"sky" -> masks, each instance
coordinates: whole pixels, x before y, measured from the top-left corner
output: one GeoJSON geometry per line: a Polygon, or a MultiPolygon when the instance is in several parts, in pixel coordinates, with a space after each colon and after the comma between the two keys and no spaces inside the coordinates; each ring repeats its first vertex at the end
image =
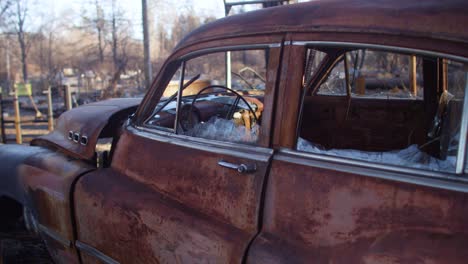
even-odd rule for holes
{"type": "MultiPolygon", "coordinates": [[[[153,27],[157,27],[156,23],[159,22],[166,26],[166,30],[170,30],[175,17],[182,12],[193,12],[202,17],[213,17],[220,18],[224,16],[224,0],[147,0],[149,10],[153,17],[154,22],[153,27]]],[[[37,26],[45,24],[44,22],[58,17],[65,18],[65,21],[70,21],[69,23],[77,25],[81,22],[81,15],[85,9],[93,18],[96,12],[94,4],[96,0],[22,0],[27,1],[30,12],[30,18],[33,22],[32,24],[37,26]]],[[[142,39],[142,27],[141,0],[116,0],[116,6],[125,12],[125,16],[131,21],[133,34],[134,39],[142,39]]],[[[112,0],[97,0],[108,15],[112,7],[112,0]]],[[[243,9],[246,11],[258,8],[258,5],[246,5],[243,9]]],[[[233,7],[234,12],[238,11],[240,7],[233,7]]],[[[227,0],[227,2],[236,2],[240,0],[227,0]]],[[[299,0],[296,2],[303,2],[309,0],[299,0]]],[[[32,26],[31,31],[34,31],[34,26],[32,26]]],[[[250,0],[244,0],[246,3],[250,0]]]]}
{"type": "MultiPolygon", "coordinates": [[[[41,24],[41,20],[46,20],[54,17],[65,16],[76,23],[80,20],[80,15],[85,8],[92,16],[95,12],[94,6],[95,0],[27,0],[29,7],[31,17],[37,25],[41,24]]],[[[200,15],[207,16],[213,16],[217,18],[224,16],[224,5],[223,0],[168,0],[164,1],[158,0],[147,0],[150,12],[154,17],[154,21],[161,19],[169,19],[165,15],[161,13],[161,10],[169,10],[172,12],[182,12],[187,11],[186,6],[193,6],[193,11],[200,15]]],[[[141,1],[137,0],[116,0],[116,5],[125,12],[127,17],[131,20],[134,30],[135,38],[142,39],[141,27],[142,23],[141,12],[141,1]]],[[[110,12],[112,5],[112,0],[99,0],[105,12],[110,12]]]]}

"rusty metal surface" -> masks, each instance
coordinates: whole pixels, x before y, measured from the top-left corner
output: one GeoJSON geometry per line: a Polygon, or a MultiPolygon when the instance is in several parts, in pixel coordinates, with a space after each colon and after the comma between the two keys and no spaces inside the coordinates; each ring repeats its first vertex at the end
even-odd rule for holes
{"type": "Polygon", "coordinates": [[[0,145],[0,197],[6,196],[15,200],[24,205],[25,199],[24,190],[21,183],[18,179],[18,173],[17,169],[19,165],[23,163],[28,157],[38,154],[40,155],[41,152],[47,152],[47,150],[43,148],[37,147],[33,147],[22,145],[0,145]]]}
{"type": "Polygon", "coordinates": [[[349,1],[339,1],[321,0],[260,10],[240,15],[224,18],[208,24],[192,32],[177,47],[182,47],[191,43],[198,42],[204,40],[240,36],[292,32],[348,32],[414,36],[432,39],[445,39],[467,43],[468,35],[465,26],[468,19],[468,3],[462,0],[440,1],[435,0],[423,1],[388,0],[384,1],[355,0],[349,1]]]}
{"type": "MultiPolygon", "coordinates": [[[[183,263],[192,261],[212,263],[229,262],[235,262],[242,256],[246,246],[245,241],[251,238],[248,234],[221,222],[210,219],[183,205],[156,192],[147,186],[111,170],[107,170],[87,176],[77,185],[77,217],[79,241],[83,241],[102,252],[106,255],[122,263],[183,263]]],[[[96,258],[88,254],[82,253],[89,258],[96,258]]]]}
{"type": "MultiPolygon", "coordinates": [[[[467,43],[462,42],[458,42],[439,39],[431,39],[407,35],[389,35],[383,36],[370,33],[362,33],[332,32],[321,32],[317,33],[298,33],[292,35],[292,41],[296,44],[314,46],[314,44],[322,44],[322,46],[333,46],[345,43],[352,44],[359,48],[359,44],[367,44],[375,49],[392,49],[397,52],[399,48],[403,48],[415,50],[416,51],[400,51],[404,53],[415,53],[417,54],[424,50],[425,54],[424,55],[430,54],[435,52],[439,53],[452,55],[460,57],[468,57],[467,43]]],[[[431,56],[437,56],[435,55],[428,55],[431,56]]]]}
{"type": "Polygon", "coordinates": [[[267,162],[242,158],[161,142],[132,134],[126,130],[119,141],[111,168],[86,175],[78,181],[75,202],[79,240],[120,262],[154,262],[175,263],[182,262],[235,263],[241,260],[248,244],[257,232],[261,190],[267,166],[267,162]],[[217,163],[222,159],[235,163],[256,163],[257,171],[251,174],[241,174],[236,171],[221,167],[217,163]]]}
{"type": "MultiPolygon", "coordinates": [[[[296,139],[296,134],[291,128],[296,127],[298,121],[299,111],[299,104],[295,103],[299,101],[301,96],[302,79],[302,74],[304,70],[304,65],[303,60],[305,53],[304,47],[300,46],[288,46],[284,48],[284,56],[282,61],[281,72],[278,79],[278,95],[276,108],[273,109],[275,117],[274,123],[273,148],[279,145],[286,146],[293,145],[296,139]]],[[[289,35],[287,37],[289,40],[289,35]]]]}
{"type": "Polygon", "coordinates": [[[467,2],[462,0],[442,1],[433,0],[421,2],[416,2],[400,0],[376,1],[363,0],[337,1],[321,0],[260,10],[240,15],[224,18],[208,24],[194,31],[181,41],[178,48],[192,43],[213,39],[252,35],[292,32],[348,32],[415,36],[433,39],[446,39],[467,43],[468,35],[464,26],[468,18],[467,14],[468,6],[467,2]]]}
{"type": "Polygon", "coordinates": [[[25,206],[31,209],[39,224],[41,233],[54,260],[60,263],[70,263],[78,261],[76,249],[70,244],[75,240],[73,228],[72,209],[71,202],[73,183],[78,176],[94,169],[92,166],[81,161],[66,157],[62,154],[51,151],[47,151],[29,158],[22,164],[18,167],[18,176],[26,194],[26,199],[25,206]]]}
{"type": "MultiPolygon", "coordinates": [[[[77,181],[75,191],[72,187],[78,176],[92,169],[90,164],[50,151],[33,156],[19,167],[19,177],[28,198],[27,202],[43,227],[42,233],[55,260],[60,263],[78,262],[77,251],[72,242],[78,240],[100,254],[80,250],[84,263],[100,263],[99,254],[124,263],[179,263],[183,262],[240,263],[249,248],[247,262],[272,263],[463,263],[468,257],[465,246],[468,241],[468,194],[323,169],[275,160],[272,165],[267,184],[264,213],[260,212],[265,179],[268,172],[270,154],[260,153],[256,157],[233,155],[230,149],[212,151],[218,146],[207,148],[201,143],[175,144],[176,140],[163,135],[157,139],[124,130],[115,150],[111,167],[86,174],[77,181]],[[217,165],[220,159],[234,164],[255,163],[257,171],[251,174],[243,174],[217,165]],[[262,228],[260,235],[256,237],[260,221],[262,228]]],[[[400,0],[392,1],[320,1],[275,8],[220,20],[200,28],[183,40],[157,77],[137,116],[140,124],[150,114],[175,70],[171,61],[198,49],[251,44],[280,43],[284,40],[308,40],[351,41],[428,49],[460,55],[467,55],[468,32],[464,28],[468,19],[468,2],[457,0],[444,2],[431,0],[421,3],[400,0]]],[[[269,87],[279,87],[267,91],[264,135],[262,146],[292,147],[296,139],[294,129],[297,123],[305,47],[286,45],[283,52],[279,46],[272,49],[268,80],[269,87]]],[[[54,147],[76,158],[89,160],[93,158],[97,140],[109,124],[110,119],[137,105],[140,100],[116,100],[96,103],[72,110],[62,115],[58,122],[57,130],[34,141],[35,145],[54,147]],[[85,147],[68,139],[69,130],[89,137],[85,147]]],[[[114,132],[118,127],[116,122],[106,129],[114,132]]]]}
{"type": "Polygon", "coordinates": [[[468,194],[421,186],[378,179],[355,174],[339,172],[332,169],[322,169],[275,160],[272,165],[266,195],[266,202],[263,220],[264,226],[259,238],[254,243],[248,257],[249,262],[270,263],[466,263],[468,252],[465,248],[468,241],[468,194]]]}
{"type": "Polygon", "coordinates": [[[70,155],[83,159],[91,160],[93,158],[97,141],[102,131],[108,124],[112,116],[130,109],[135,108],[140,103],[141,99],[135,98],[128,98],[124,99],[113,99],[89,104],[73,109],[62,114],[57,121],[57,128],[52,132],[47,135],[34,139],[31,145],[50,146],[60,149],[70,155]],[[81,136],[86,136],[88,139],[88,143],[84,145],[69,139],[68,137],[70,131],[77,133],[81,136]]]}
{"type": "MultiPolygon", "coordinates": [[[[136,180],[142,182],[184,204],[206,213],[214,215],[221,220],[244,230],[252,231],[256,229],[257,221],[258,205],[263,179],[266,172],[267,162],[251,159],[247,153],[243,159],[224,154],[219,154],[207,151],[158,141],[125,131],[117,146],[112,167],[136,180]],[[254,174],[241,175],[236,171],[222,168],[218,166],[218,161],[222,159],[238,164],[245,163],[257,163],[257,170],[254,174]],[[150,153],[150,155],[137,155],[133,153],[150,153]]],[[[267,159],[269,154],[265,154],[267,159]]]]}

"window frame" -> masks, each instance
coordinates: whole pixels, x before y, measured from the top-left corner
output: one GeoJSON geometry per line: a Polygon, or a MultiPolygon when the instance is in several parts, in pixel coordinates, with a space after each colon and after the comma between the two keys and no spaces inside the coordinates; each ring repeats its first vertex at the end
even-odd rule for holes
{"type": "MultiPolygon", "coordinates": [[[[368,161],[331,156],[302,152],[295,149],[285,148],[281,148],[279,151],[289,155],[296,155],[300,157],[306,157],[330,162],[336,162],[344,164],[396,172],[405,172],[422,176],[458,180],[462,179],[468,183],[467,173],[468,169],[467,154],[468,108],[468,72],[467,75],[467,81],[465,86],[465,90],[460,131],[459,145],[458,147],[455,168],[454,172],[433,171],[387,164],[373,163],[368,161]]],[[[324,41],[291,41],[290,46],[303,46],[307,49],[316,49],[320,51],[329,48],[340,48],[344,50],[353,49],[371,49],[379,51],[386,51],[432,58],[442,58],[468,64],[468,58],[450,54],[417,49],[366,43],[350,42],[324,41]]],[[[306,87],[311,91],[304,90],[299,101],[300,105],[300,109],[298,122],[294,132],[296,136],[293,147],[295,148],[298,139],[300,127],[303,116],[303,109],[302,104],[306,95],[311,92],[315,97],[320,86],[328,77],[331,71],[341,59],[339,55],[332,63],[325,61],[319,65],[320,67],[311,78],[313,82],[310,87],[306,87]]],[[[303,64],[307,59],[306,55],[303,57],[303,64]]],[[[320,95],[323,96],[339,96],[337,95],[320,95]]],[[[391,99],[395,101],[400,99],[391,99]]]]}
{"type": "MultiPolygon", "coordinates": [[[[263,50],[268,53],[269,61],[266,65],[268,73],[270,68],[278,65],[271,64],[272,50],[282,48],[281,43],[264,43],[260,44],[250,44],[230,45],[219,47],[204,48],[183,54],[166,63],[170,68],[164,69],[163,75],[166,75],[167,80],[156,88],[156,93],[162,91],[159,96],[151,96],[156,103],[148,103],[154,109],[150,111],[142,117],[142,122],[133,126],[142,131],[168,136],[173,136],[185,140],[191,140],[195,143],[213,143],[232,147],[241,145],[247,147],[253,148],[269,147],[270,133],[265,133],[261,126],[259,136],[259,141],[254,145],[242,142],[233,142],[222,140],[209,139],[183,135],[178,133],[177,128],[177,123],[179,118],[181,101],[180,102],[181,88],[184,82],[185,66],[186,62],[192,59],[205,55],[221,52],[227,53],[232,51],[253,50],[263,50]],[[148,125],[147,123],[150,118],[156,114],[155,107],[161,100],[163,92],[174,75],[181,68],[181,73],[178,86],[177,95],[177,99],[176,116],[174,124],[174,128],[170,128],[148,125]],[[262,137],[269,137],[263,140],[262,137]]],[[[274,83],[276,84],[278,75],[276,70],[274,76],[267,78],[265,86],[265,98],[267,95],[267,89],[270,78],[274,78],[274,83]]],[[[281,63],[281,53],[279,52],[278,63],[281,63]]],[[[275,90],[277,85],[272,85],[269,89],[275,90]]],[[[275,96],[273,91],[267,96],[275,96]]],[[[268,110],[266,103],[264,111],[268,110]]],[[[274,111],[273,108],[268,111],[274,111]]],[[[267,121],[271,123],[272,119],[267,121]]],[[[270,108],[274,106],[272,104],[270,108]]],[[[262,126],[264,126],[263,121],[262,126]]]]}

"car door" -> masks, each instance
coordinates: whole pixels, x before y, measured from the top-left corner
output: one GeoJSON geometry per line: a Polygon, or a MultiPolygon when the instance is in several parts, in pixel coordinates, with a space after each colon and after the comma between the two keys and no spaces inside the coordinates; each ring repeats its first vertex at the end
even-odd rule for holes
{"type": "MultiPolygon", "coordinates": [[[[425,64],[434,63],[423,70],[436,69],[445,64],[447,83],[429,85],[436,74],[431,73],[423,76],[425,88],[442,85],[438,90],[453,96],[447,104],[440,102],[438,107],[444,104],[446,109],[437,143],[440,147],[445,145],[443,138],[450,138],[449,148],[437,147],[438,155],[431,155],[424,145],[410,145],[403,148],[376,152],[365,150],[340,148],[326,149],[320,142],[312,141],[314,134],[307,134],[300,128],[305,125],[319,129],[329,123],[316,119],[312,124],[306,112],[300,112],[309,101],[299,95],[308,96],[307,84],[315,81],[317,89],[326,81],[334,67],[325,62],[330,56],[327,52],[329,47],[341,47],[338,43],[300,41],[285,48],[285,53],[293,63],[288,64],[287,74],[279,79],[288,81],[280,82],[274,141],[279,150],[274,156],[267,184],[262,229],[250,248],[247,263],[465,263],[468,255],[464,248],[468,239],[467,228],[468,210],[468,187],[463,167],[466,147],[467,83],[466,63],[450,61],[435,55],[420,55],[425,64]],[[323,61],[318,63],[310,62],[321,53],[325,53],[323,61]],[[308,74],[318,73],[308,82],[308,74]],[[316,65],[312,71],[305,65],[316,65]]],[[[327,131],[332,137],[343,136],[342,132],[331,129],[327,131]]],[[[342,45],[344,51],[354,50],[348,42],[342,45]]],[[[381,104],[393,104],[390,98],[381,104]]],[[[353,133],[343,141],[353,139],[353,133]]],[[[387,120],[390,125],[399,121],[387,120]]],[[[435,92],[425,89],[424,94],[435,92]]],[[[431,128],[419,127],[429,132],[431,128]]],[[[390,49],[383,52],[399,52],[390,49]]],[[[368,52],[367,57],[376,53],[368,52]]],[[[362,110],[357,114],[367,114],[362,110]]],[[[357,43],[356,49],[362,48],[357,43]]]]}
{"type": "Polygon", "coordinates": [[[240,263],[251,241],[258,231],[263,186],[273,152],[269,145],[272,107],[281,46],[271,41],[251,46],[243,44],[230,46],[230,50],[220,49],[205,49],[181,55],[170,62],[156,82],[155,101],[144,99],[150,106],[141,106],[151,110],[141,123],[126,123],[116,147],[110,168],[97,171],[84,176],[78,181],[74,196],[78,239],[76,243],[84,263],[104,262],[141,263],[161,262],[166,263],[240,263]],[[231,61],[231,66],[223,72],[217,71],[226,65],[226,61],[231,61]],[[233,133],[227,135],[222,133],[228,126],[233,133]],[[177,77],[176,81],[170,82],[171,77],[177,77]],[[187,110],[190,117],[182,115],[187,110]]]}

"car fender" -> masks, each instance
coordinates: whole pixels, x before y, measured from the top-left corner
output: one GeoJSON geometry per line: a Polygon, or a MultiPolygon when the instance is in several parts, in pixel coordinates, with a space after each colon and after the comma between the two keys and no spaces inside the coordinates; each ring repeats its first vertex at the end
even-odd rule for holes
{"type": "Polygon", "coordinates": [[[125,98],[121,99],[112,99],[89,104],[78,107],[68,111],[62,114],[57,121],[57,126],[55,130],[48,134],[32,140],[31,145],[53,148],[63,152],[72,157],[92,161],[95,155],[95,149],[99,138],[106,137],[113,137],[117,132],[123,121],[127,119],[130,114],[134,113],[141,100],[140,98],[125,98]]]}
{"type": "Polygon", "coordinates": [[[0,145],[0,197],[5,196],[17,201],[22,204],[26,203],[25,202],[25,196],[24,189],[19,179],[19,166],[24,163],[27,159],[31,157],[48,151],[47,149],[40,147],[36,147],[24,145],[0,145]]]}

